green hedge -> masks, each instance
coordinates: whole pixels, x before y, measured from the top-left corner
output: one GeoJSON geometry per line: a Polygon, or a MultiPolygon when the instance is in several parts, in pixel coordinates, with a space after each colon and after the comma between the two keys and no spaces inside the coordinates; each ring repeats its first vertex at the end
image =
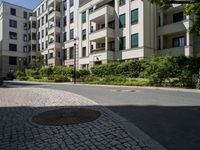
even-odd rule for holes
{"type": "Polygon", "coordinates": [[[101,65],[99,66],[95,66],[91,68],[91,72],[93,76],[102,77],[111,75],[116,76],[122,76],[131,78],[136,77],[134,78],[139,77],[140,74],[143,69],[143,65],[144,61],[127,61],[129,62],[118,63],[120,62],[114,63],[101,65]]]}

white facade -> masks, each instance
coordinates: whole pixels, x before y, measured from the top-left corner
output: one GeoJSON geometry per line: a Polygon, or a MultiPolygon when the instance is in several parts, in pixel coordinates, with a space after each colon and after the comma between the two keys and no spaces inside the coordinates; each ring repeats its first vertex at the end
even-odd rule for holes
{"type": "Polygon", "coordinates": [[[24,68],[28,66],[28,58],[31,54],[31,52],[29,52],[28,45],[28,39],[29,29],[28,31],[29,18],[32,14],[32,10],[28,9],[5,2],[2,2],[0,6],[0,73],[4,76],[6,76],[9,71],[15,70],[19,68],[24,68]],[[12,10],[12,15],[11,13],[12,10]]]}
{"type": "Polygon", "coordinates": [[[183,11],[183,6],[179,5],[175,5],[166,12],[162,11],[148,1],[138,0],[78,0],[43,0],[33,11],[19,6],[3,2],[0,7],[0,70],[5,76],[9,70],[13,70],[24,67],[30,67],[30,65],[22,66],[21,62],[23,59],[30,63],[33,58],[40,54],[44,56],[45,66],[55,66],[60,65],[69,66],[73,66],[76,61],[77,68],[83,68],[87,69],[94,65],[108,63],[113,61],[135,59],[142,59],[150,56],[154,54],[162,55],[185,56],[200,56],[200,39],[186,31],[192,26],[192,16],[184,16],[183,11]],[[16,56],[20,61],[17,65],[9,65],[8,61],[10,56],[16,56]],[[9,19],[17,20],[17,28],[13,28],[9,27],[9,19]],[[13,44],[17,44],[17,52],[9,51],[9,43],[13,44]],[[11,40],[8,33],[13,31],[17,33],[17,40],[11,40]],[[23,17],[25,11],[34,14],[27,19],[23,17]],[[10,15],[11,7],[16,9],[16,16],[10,15]],[[28,30],[23,30],[24,22],[29,24],[28,30]],[[28,41],[23,42],[24,34],[28,35],[28,41]],[[26,44],[28,48],[26,53],[23,49],[26,44]]]}

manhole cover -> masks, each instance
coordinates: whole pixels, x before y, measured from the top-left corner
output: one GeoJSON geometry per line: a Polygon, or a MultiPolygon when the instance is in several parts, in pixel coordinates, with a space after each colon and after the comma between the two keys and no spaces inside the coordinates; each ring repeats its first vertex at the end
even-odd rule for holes
{"type": "Polygon", "coordinates": [[[129,90],[118,89],[113,91],[117,92],[137,92],[134,90],[129,90]]]}
{"type": "Polygon", "coordinates": [[[32,118],[32,121],[40,125],[61,126],[64,125],[70,125],[84,123],[93,121],[97,119],[101,116],[101,113],[98,111],[93,110],[89,109],[75,108],[62,108],[64,109],[60,109],[49,111],[44,112],[37,115],[32,118]]]}

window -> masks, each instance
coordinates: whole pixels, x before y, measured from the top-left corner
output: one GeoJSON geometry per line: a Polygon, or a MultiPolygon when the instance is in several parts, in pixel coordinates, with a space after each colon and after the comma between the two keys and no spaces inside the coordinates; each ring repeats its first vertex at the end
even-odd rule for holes
{"type": "Polygon", "coordinates": [[[37,21],[38,29],[40,26],[40,20],[37,21]]]}
{"type": "Polygon", "coordinates": [[[9,59],[9,65],[17,65],[17,57],[14,57],[10,56],[9,59]]]}
{"type": "Polygon", "coordinates": [[[85,29],[83,30],[82,31],[82,40],[86,40],[86,29],[85,29]]]}
{"type": "Polygon", "coordinates": [[[26,53],[28,52],[27,46],[24,46],[23,48],[23,52],[26,53]]]}
{"type": "Polygon", "coordinates": [[[186,41],[184,36],[180,36],[182,37],[173,38],[173,47],[181,47],[186,45],[186,41]]]}
{"type": "Polygon", "coordinates": [[[82,50],[82,57],[86,57],[86,47],[83,47],[82,50]]]}
{"type": "Polygon", "coordinates": [[[86,12],[83,12],[82,15],[82,23],[85,23],[86,21],[86,12]]]}
{"type": "Polygon", "coordinates": [[[27,19],[28,17],[28,16],[27,12],[24,12],[24,18],[27,19]]]}
{"type": "Polygon", "coordinates": [[[48,15],[46,15],[46,24],[48,21],[48,15]]]}
{"type": "Polygon", "coordinates": [[[119,6],[124,5],[126,3],[125,0],[119,0],[119,6]]]}
{"type": "Polygon", "coordinates": [[[121,50],[126,49],[126,37],[120,37],[119,46],[120,51],[121,50]]]}
{"type": "Polygon", "coordinates": [[[138,47],[138,33],[134,34],[132,34],[131,37],[131,48],[132,48],[138,47]]]}
{"type": "Polygon", "coordinates": [[[67,32],[64,32],[63,39],[64,42],[66,42],[67,38],[67,32]]]}
{"type": "Polygon", "coordinates": [[[9,51],[17,51],[17,45],[15,44],[9,44],[9,51]]]}
{"type": "Polygon", "coordinates": [[[74,29],[71,29],[70,32],[70,40],[74,39],[74,29]]]}
{"type": "Polygon", "coordinates": [[[184,16],[183,12],[181,12],[173,14],[173,22],[178,22],[183,20],[183,16],[184,16]]]}
{"type": "Polygon", "coordinates": [[[91,13],[95,10],[94,9],[92,6],[89,10],[89,13],[91,13]]]}
{"type": "Polygon", "coordinates": [[[74,0],[70,0],[70,6],[71,8],[74,4],[74,0]]]}
{"type": "Polygon", "coordinates": [[[49,57],[49,58],[53,58],[54,57],[52,52],[51,54],[50,52],[49,57]]]}
{"type": "Polygon", "coordinates": [[[73,55],[74,51],[72,50],[75,48],[71,47],[69,50],[69,59],[73,59],[73,55]]]}
{"type": "Polygon", "coordinates": [[[119,27],[122,28],[126,26],[126,16],[127,15],[123,14],[119,16],[119,27]]]}
{"type": "Polygon", "coordinates": [[[10,39],[17,40],[17,33],[15,32],[9,32],[9,35],[10,39]]]}
{"type": "Polygon", "coordinates": [[[46,48],[48,48],[48,40],[46,40],[46,48]]]}
{"type": "Polygon", "coordinates": [[[67,19],[66,15],[63,19],[63,26],[64,28],[67,24],[67,19]]]}
{"type": "Polygon", "coordinates": [[[42,12],[44,12],[44,3],[42,6],[42,12]]]}
{"type": "Polygon", "coordinates": [[[44,30],[42,30],[42,38],[44,38],[44,30]]]}
{"type": "Polygon", "coordinates": [[[138,9],[134,9],[136,10],[132,10],[131,13],[131,24],[139,23],[138,22],[138,9]]]}
{"type": "Polygon", "coordinates": [[[24,30],[27,30],[28,28],[28,24],[26,23],[24,23],[24,30]]]}
{"type": "Polygon", "coordinates": [[[10,8],[10,14],[16,16],[16,9],[12,8],[10,8]]]}
{"type": "Polygon", "coordinates": [[[17,28],[17,21],[13,20],[9,20],[9,26],[13,28],[17,28]]]}
{"type": "Polygon", "coordinates": [[[40,32],[38,32],[38,41],[40,38],[40,32]]]}
{"type": "Polygon", "coordinates": [[[94,31],[94,27],[92,25],[90,29],[91,31],[92,34],[94,31]]]}
{"type": "Polygon", "coordinates": [[[70,23],[73,23],[74,21],[74,13],[72,11],[70,14],[70,23]]]}
{"type": "Polygon", "coordinates": [[[44,42],[42,42],[42,51],[44,48],[44,42]]]}
{"type": "Polygon", "coordinates": [[[65,0],[63,4],[63,10],[66,11],[67,9],[67,1],[65,0]]]}
{"type": "Polygon", "coordinates": [[[28,38],[26,34],[24,34],[23,38],[24,42],[27,42],[28,40],[28,38]]]}
{"type": "Polygon", "coordinates": [[[44,24],[44,17],[42,17],[42,27],[44,24]]]}

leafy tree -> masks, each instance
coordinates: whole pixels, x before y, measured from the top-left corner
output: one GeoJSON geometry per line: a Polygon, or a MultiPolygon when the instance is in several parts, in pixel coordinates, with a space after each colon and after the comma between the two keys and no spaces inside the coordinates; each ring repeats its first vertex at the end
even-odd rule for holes
{"type": "Polygon", "coordinates": [[[38,55],[38,56],[35,57],[37,58],[32,59],[31,66],[34,68],[38,69],[42,68],[42,67],[44,64],[44,57],[42,55],[38,55]]]}
{"type": "Polygon", "coordinates": [[[185,5],[184,10],[185,14],[188,15],[192,15],[196,18],[195,19],[193,23],[193,25],[189,30],[191,33],[195,33],[196,35],[200,35],[200,1],[198,0],[150,0],[151,2],[156,4],[160,6],[162,10],[163,9],[166,10],[166,9],[170,8],[172,4],[181,4],[185,5]]]}

